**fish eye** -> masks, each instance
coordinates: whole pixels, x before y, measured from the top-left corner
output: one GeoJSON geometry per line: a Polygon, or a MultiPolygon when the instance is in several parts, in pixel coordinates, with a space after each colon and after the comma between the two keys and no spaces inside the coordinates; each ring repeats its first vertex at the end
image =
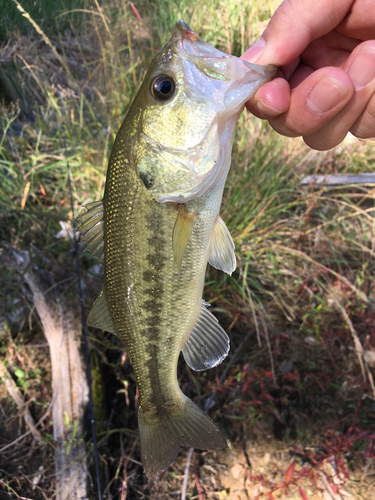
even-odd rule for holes
{"type": "Polygon", "coordinates": [[[153,97],[157,100],[161,101],[165,101],[173,97],[174,93],[175,95],[176,86],[175,82],[171,76],[167,75],[160,75],[156,77],[152,82],[150,90],[153,97]]]}

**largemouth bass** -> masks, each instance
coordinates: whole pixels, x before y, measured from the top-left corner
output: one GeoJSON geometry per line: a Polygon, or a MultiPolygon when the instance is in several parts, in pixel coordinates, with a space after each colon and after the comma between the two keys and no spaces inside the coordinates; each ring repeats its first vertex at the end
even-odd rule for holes
{"type": "Polygon", "coordinates": [[[229,338],[201,299],[207,263],[230,274],[236,267],[233,241],[219,213],[225,180],[229,169],[235,125],[245,103],[259,87],[274,76],[276,68],[257,66],[221,52],[204,41],[183,21],[179,21],[170,40],[154,58],[143,83],[117,135],[110,157],[103,200],[87,205],[88,211],[77,218],[79,228],[90,252],[104,262],[105,282],[87,320],[88,325],[116,334],[125,343],[131,359],[139,390],[138,416],[143,467],[148,477],[167,469],[179,452],[180,445],[213,450],[225,447],[226,441],[220,430],[179,388],[177,378],[177,364],[180,350],[191,369],[202,370],[218,365],[229,351],[229,338]]]}

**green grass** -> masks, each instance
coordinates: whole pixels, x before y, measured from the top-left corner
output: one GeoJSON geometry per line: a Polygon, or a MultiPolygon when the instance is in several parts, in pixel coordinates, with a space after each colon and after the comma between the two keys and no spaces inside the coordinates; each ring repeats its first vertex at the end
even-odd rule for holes
{"type": "MultiPolygon", "coordinates": [[[[75,29],[80,25],[82,16],[79,12],[80,9],[85,9],[86,0],[58,0],[54,1],[48,0],[22,0],[18,3],[25,9],[32,19],[36,21],[49,36],[53,36],[60,32],[73,27],[75,29]]],[[[28,19],[22,16],[18,10],[16,3],[11,0],[0,0],[0,10],[1,14],[0,23],[0,43],[6,41],[11,37],[20,35],[29,36],[33,34],[33,29],[28,19]]]]}
{"type": "MultiPolygon", "coordinates": [[[[265,123],[243,113],[236,132],[232,164],[223,199],[222,215],[234,238],[239,267],[231,277],[213,269],[208,269],[205,297],[230,333],[233,353],[244,339],[245,344],[222,384],[217,383],[225,365],[198,376],[180,365],[181,389],[202,404],[215,388],[219,389],[213,414],[234,441],[246,440],[254,432],[315,447],[317,457],[326,443],[325,428],[333,432],[337,439],[325,453],[349,453],[358,461],[366,455],[367,437],[374,428],[369,354],[375,350],[373,301],[374,297],[375,247],[374,192],[364,187],[321,189],[300,186],[301,178],[310,173],[370,172],[373,144],[351,144],[326,153],[311,152],[299,139],[281,138],[265,123]],[[355,345],[356,336],[363,350],[365,374],[363,378],[355,345]]],[[[28,27],[14,3],[6,0],[2,26],[7,25],[7,41],[18,39],[20,54],[0,77],[8,101],[2,105],[0,116],[0,237],[4,260],[8,248],[35,249],[36,263],[42,267],[44,257],[63,266],[72,267],[70,239],[57,239],[61,221],[71,221],[67,161],[71,169],[75,214],[83,203],[99,199],[103,192],[107,162],[116,133],[154,55],[168,38],[177,19],[182,18],[206,40],[225,51],[239,55],[258,38],[278,2],[192,1],[141,0],[135,4],[143,21],[139,21],[128,3],[118,0],[102,2],[103,11],[93,1],[77,5],[91,12],[74,12],[57,20],[69,24],[51,28],[55,18],[72,4],[20,2],[56,48],[57,56],[36,31],[28,27]],[[20,102],[10,103],[16,95],[20,102]]],[[[90,345],[94,366],[95,398],[104,405],[98,412],[101,453],[108,460],[102,471],[104,482],[114,478],[112,494],[123,470],[123,456],[129,456],[128,469],[135,492],[141,483],[137,451],[134,417],[135,388],[129,363],[124,362],[122,345],[113,336],[90,335],[90,345]],[[124,406],[124,391],[124,387],[131,406],[124,406]]],[[[28,316],[32,306],[14,265],[1,270],[0,302],[5,305],[0,315],[6,326],[0,351],[28,399],[36,398],[36,390],[44,391],[42,406],[50,395],[48,351],[33,350],[33,341],[43,342],[35,315],[28,316]]],[[[0,482],[21,492],[27,491],[27,479],[16,471],[0,478],[0,482]]],[[[85,260],[87,307],[101,284],[85,260]]],[[[53,450],[46,440],[38,455],[52,475],[53,450]]],[[[15,408],[5,401],[10,428],[16,438],[15,408]]],[[[36,493],[40,499],[52,493],[47,479],[36,493]]],[[[35,405],[36,415],[46,409],[35,405]]],[[[10,46],[2,49],[8,54],[10,46]]]]}
{"type": "MultiPolygon", "coordinates": [[[[168,40],[177,20],[181,18],[195,29],[199,29],[199,33],[206,41],[227,52],[239,56],[260,36],[264,22],[268,20],[274,12],[277,2],[265,0],[250,2],[243,2],[216,0],[205,3],[195,0],[191,1],[183,0],[172,2],[160,0],[157,8],[153,10],[147,20],[154,28],[161,46],[168,40]]],[[[144,2],[146,13],[149,7],[149,2],[144,2]]]]}

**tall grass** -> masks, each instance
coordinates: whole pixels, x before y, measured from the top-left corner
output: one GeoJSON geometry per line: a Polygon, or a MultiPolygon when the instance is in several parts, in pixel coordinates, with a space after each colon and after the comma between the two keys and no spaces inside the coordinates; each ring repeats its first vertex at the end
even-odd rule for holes
{"type": "MultiPolygon", "coordinates": [[[[85,0],[58,0],[53,2],[50,0],[41,0],[37,1],[31,0],[23,0],[22,4],[25,9],[36,22],[51,36],[60,31],[62,32],[70,28],[69,24],[66,20],[65,11],[71,11],[71,19],[75,26],[80,23],[80,16],[72,11],[85,8],[85,0]]],[[[15,4],[10,0],[0,0],[0,10],[1,14],[0,21],[0,42],[6,42],[10,37],[22,35],[29,36],[33,34],[33,29],[29,21],[25,18],[20,16],[15,4]]]]}
{"type": "MultiPolygon", "coordinates": [[[[204,3],[195,0],[191,2],[186,0],[171,2],[160,0],[150,16],[149,23],[154,26],[161,46],[167,41],[176,22],[180,17],[193,27],[199,27],[199,34],[208,42],[229,53],[239,56],[256,41],[262,32],[267,22],[280,2],[272,0],[259,0],[252,2],[228,0],[230,1],[216,0],[204,3]]],[[[144,2],[147,6],[149,2],[144,2]]]]}

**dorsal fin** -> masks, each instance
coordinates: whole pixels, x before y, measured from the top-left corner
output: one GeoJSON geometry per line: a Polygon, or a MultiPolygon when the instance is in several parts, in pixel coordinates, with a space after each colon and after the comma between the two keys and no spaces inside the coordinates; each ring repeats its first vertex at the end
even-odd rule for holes
{"type": "Polygon", "coordinates": [[[186,212],[184,205],[178,205],[178,215],[174,226],[172,243],[175,260],[177,265],[178,271],[180,271],[183,257],[185,253],[188,242],[191,235],[194,220],[197,215],[196,213],[190,214],[186,212]]]}
{"type": "Polygon", "coordinates": [[[236,259],[234,251],[235,246],[228,229],[219,215],[216,218],[211,234],[209,244],[209,253],[208,262],[214,267],[231,275],[236,267],[236,259]]]}
{"type": "Polygon", "coordinates": [[[93,305],[87,318],[87,325],[96,328],[112,333],[117,335],[115,327],[110,312],[107,297],[106,285],[104,283],[99,294],[93,305]]]}
{"type": "Polygon", "coordinates": [[[82,232],[82,237],[81,242],[87,243],[83,251],[88,251],[91,253],[91,257],[96,257],[99,259],[99,263],[102,261],[104,252],[104,217],[103,219],[104,211],[102,201],[97,201],[83,206],[88,210],[80,215],[76,218],[76,230],[82,232]]]}
{"type": "Polygon", "coordinates": [[[195,326],[182,352],[186,362],[194,371],[200,371],[208,369],[218,365],[222,362],[229,352],[229,340],[228,336],[224,330],[220,325],[216,317],[205,308],[206,303],[203,301],[200,315],[195,326]]]}

